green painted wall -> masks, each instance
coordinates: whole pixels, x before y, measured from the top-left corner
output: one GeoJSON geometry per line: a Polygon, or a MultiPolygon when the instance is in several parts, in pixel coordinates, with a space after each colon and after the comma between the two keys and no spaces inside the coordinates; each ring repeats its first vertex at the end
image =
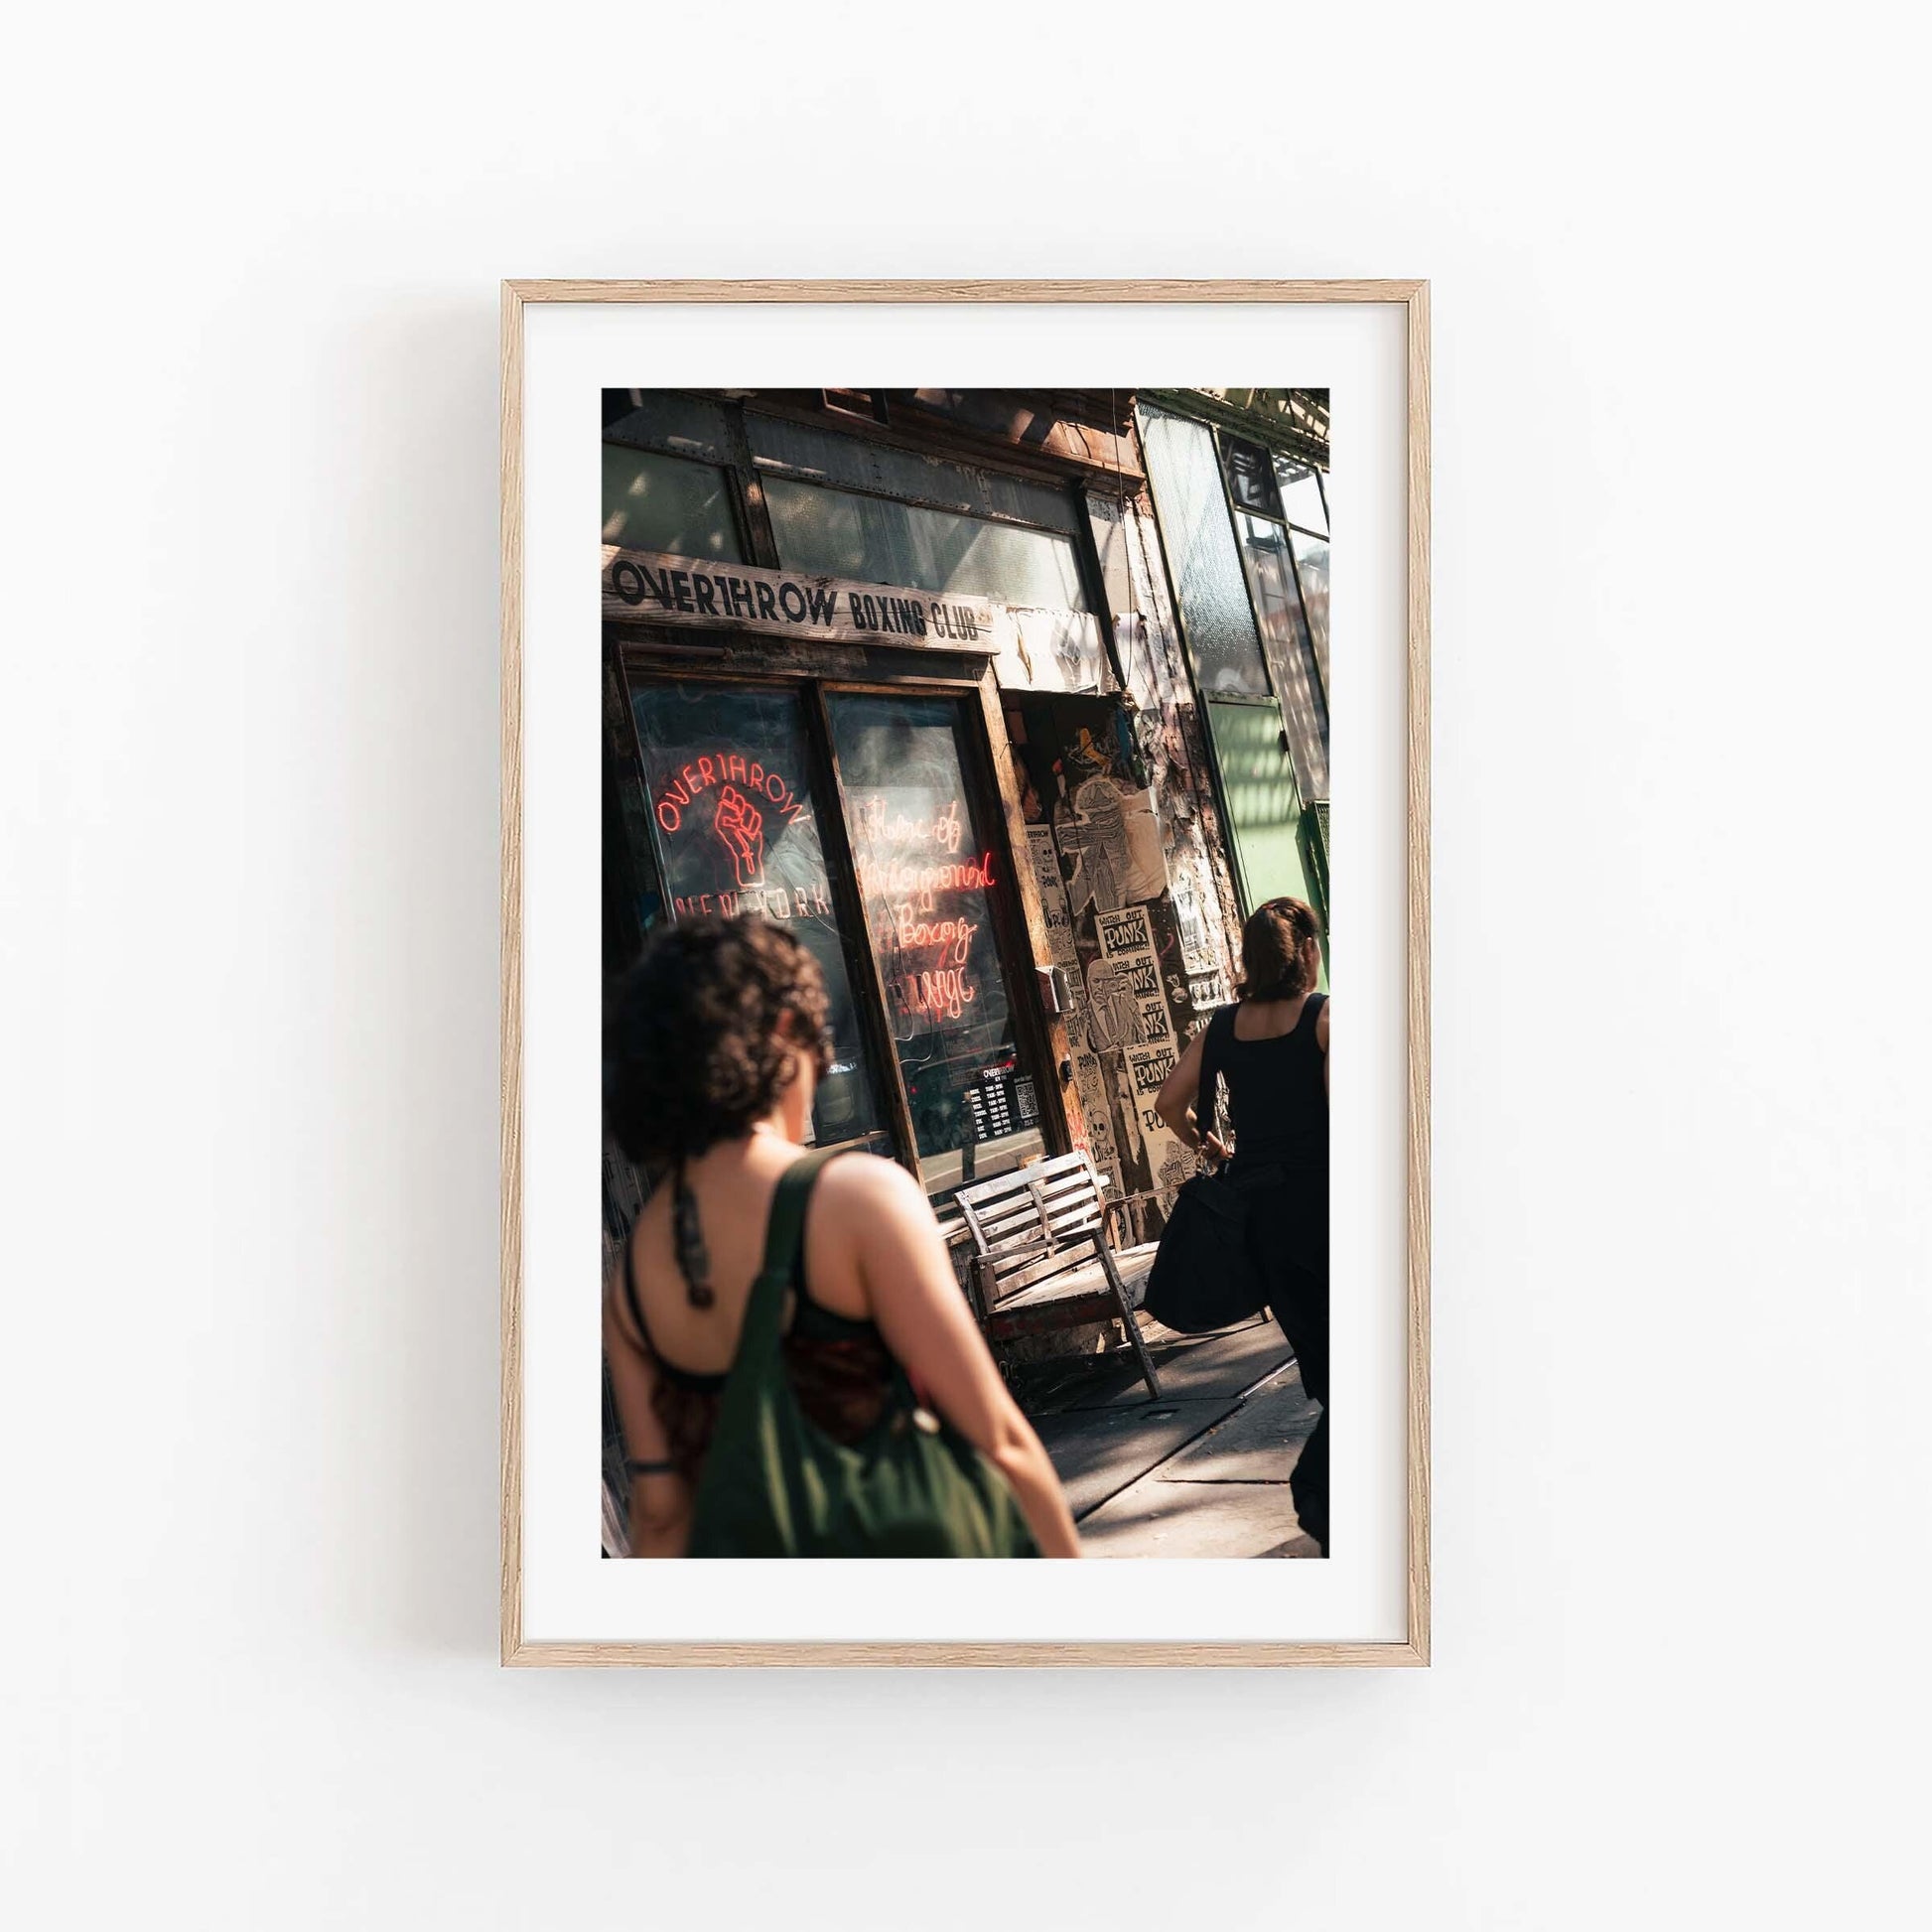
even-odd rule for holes
{"type": "Polygon", "coordinates": [[[1280,747],[1281,720],[1276,706],[1208,701],[1205,707],[1224,785],[1243,898],[1249,910],[1269,898],[1285,895],[1313,901],[1300,852],[1299,831],[1301,804],[1288,758],[1280,747]]]}
{"type": "Polygon", "coordinates": [[[1231,850],[1243,903],[1249,910],[1275,897],[1291,896],[1311,904],[1326,922],[1325,893],[1310,873],[1303,851],[1303,808],[1286,752],[1282,749],[1280,713],[1275,706],[1208,701],[1204,707],[1226,795],[1231,850]]]}

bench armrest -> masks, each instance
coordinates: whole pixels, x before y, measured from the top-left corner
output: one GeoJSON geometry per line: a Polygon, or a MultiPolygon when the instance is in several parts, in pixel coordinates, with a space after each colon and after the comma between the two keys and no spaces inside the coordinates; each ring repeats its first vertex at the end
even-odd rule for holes
{"type": "Polygon", "coordinates": [[[1102,1199],[1103,1225],[1106,1216],[1135,1202],[1153,1201],[1171,1197],[1176,1190],[1173,1188],[1139,1190],[1134,1192],[1109,1196],[1102,1199]]]}

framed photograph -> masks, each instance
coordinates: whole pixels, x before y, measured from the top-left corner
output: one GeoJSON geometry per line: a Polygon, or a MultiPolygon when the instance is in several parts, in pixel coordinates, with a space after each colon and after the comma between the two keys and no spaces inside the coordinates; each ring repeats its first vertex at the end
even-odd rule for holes
{"type": "Polygon", "coordinates": [[[1419,1665],[1429,1661],[1429,360],[1425,282],[578,282],[504,284],[502,413],[502,1657],[507,1665],[1419,1665]]]}

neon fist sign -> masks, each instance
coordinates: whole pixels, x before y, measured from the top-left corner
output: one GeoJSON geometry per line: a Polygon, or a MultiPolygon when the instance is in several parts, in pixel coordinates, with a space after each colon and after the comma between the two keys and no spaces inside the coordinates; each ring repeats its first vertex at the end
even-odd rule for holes
{"type": "Polygon", "coordinates": [[[768,885],[765,876],[768,839],[773,831],[796,822],[809,825],[809,805],[782,772],[751,755],[723,750],[686,759],[671,779],[657,787],[652,809],[661,831],[670,837],[708,830],[716,849],[729,861],[734,889],[672,897],[675,914],[756,911],[780,920],[799,915],[831,913],[829,895],[823,881],[786,886],[768,885]]]}

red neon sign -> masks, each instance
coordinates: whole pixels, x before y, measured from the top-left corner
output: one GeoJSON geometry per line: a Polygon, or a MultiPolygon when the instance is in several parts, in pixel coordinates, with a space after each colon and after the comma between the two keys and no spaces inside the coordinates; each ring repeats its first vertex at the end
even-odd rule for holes
{"type": "Polygon", "coordinates": [[[761,799],[776,809],[788,824],[801,817],[808,805],[779,771],[740,753],[723,751],[689,759],[669,782],[660,787],[654,806],[658,824],[669,835],[680,831],[687,810],[700,792],[716,786],[734,786],[740,789],[741,798],[761,799]]]}

